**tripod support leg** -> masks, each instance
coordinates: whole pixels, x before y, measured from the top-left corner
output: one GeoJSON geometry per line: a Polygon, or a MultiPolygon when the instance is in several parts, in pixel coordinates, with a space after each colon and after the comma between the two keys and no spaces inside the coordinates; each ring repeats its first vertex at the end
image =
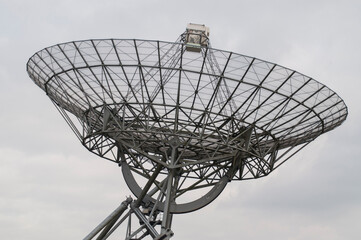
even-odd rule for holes
{"type": "Polygon", "coordinates": [[[115,223],[121,215],[128,207],[128,205],[134,200],[130,197],[129,197],[124,201],[123,201],[119,207],[110,214],[107,218],[103,220],[103,222],[98,225],[93,231],[86,236],[83,240],[90,240],[94,238],[101,230],[103,230],[102,235],[106,235],[106,234],[115,223]]]}
{"type": "Polygon", "coordinates": [[[144,228],[147,230],[144,235],[151,235],[152,238],[156,240],[168,240],[173,236],[173,232],[169,229],[166,231],[162,231],[160,235],[149,221],[145,215],[141,212],[139,208],[141,204],[143,199],[149,190],[152,184],[155,180],[157,176],[160,172],[163,166],[158,165],[153,174],[143,189],[143,190],[139,196],[134,202],[130,196],[115,210],[100,224],[90,233],[82,240],[92,240],[96,236],[97,236],[96,240],[103,240],[107,239],[110,234],[118,227],[125,218],[129,218],[133,212],[137,217],[142,225],[140,229],[144,228]],[[129,213],[117,224],[116,224],[118,220],[127,208],[128,208],[129,204],[131,209],[129,213]]]}

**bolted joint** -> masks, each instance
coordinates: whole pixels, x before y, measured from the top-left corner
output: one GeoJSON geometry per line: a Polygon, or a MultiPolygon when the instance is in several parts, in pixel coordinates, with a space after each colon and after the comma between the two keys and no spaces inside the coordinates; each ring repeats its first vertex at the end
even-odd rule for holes
{"type": "Polygon", "coordinates": [[[171,229],[167,229],[162,233],[157,237],[153,239],[155,240],[167,240],[174,236],[174,234],[172,230],[171,229]]]}

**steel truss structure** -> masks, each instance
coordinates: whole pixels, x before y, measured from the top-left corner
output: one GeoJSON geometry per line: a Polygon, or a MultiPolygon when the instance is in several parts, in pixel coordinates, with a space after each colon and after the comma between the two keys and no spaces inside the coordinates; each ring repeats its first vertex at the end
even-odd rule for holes
{"type": "Polygon", "coordinates": [[[141,239],[147,235],[155,239],[168,239],[174,234],[170,231],[173,214],[191,212],[204,207],[216,198],[230,181],[260,178],[270,173],[318,136],[339,126],[347,117],[347,106],[335,92],[313,79],[298,72],[273,63],[231,52],[211,48],[207,34],[199,33],[201,39],[198,45],[189,43],[190,34],[188,30],[175,42],[128,39],[106,39],[77,41],[54,45],[35,53],[26,64],[29,77],[47,94],[84,146],[90,151],[120,165],[125,181],[137,200],[128,199],[85,239],[106,239],[124,220],[129,219],[125,239],[141,239]],[[132,214],[138,218],[140,227],[132,231],[130,218],[132,214]],[[129,212],[123,215],[129,206],[129,212]]]}

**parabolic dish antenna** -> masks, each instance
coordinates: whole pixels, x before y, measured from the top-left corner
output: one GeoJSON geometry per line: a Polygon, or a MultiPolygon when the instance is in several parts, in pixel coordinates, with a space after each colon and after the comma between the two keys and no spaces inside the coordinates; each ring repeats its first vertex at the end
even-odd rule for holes
{"type": "Polygon", "coordinates": [[[87,149],[105,159],[115,162],[121,167],[124,178],[136,200],[129,198],[84,239],[106,239],[127,219],[125,239],[141,239],[147,236],[157,239],[169,239],[174,233],[170,230],[173,215],[197,210],[207,205],[216,198],[230,181],[258,178],[266,176],[318,136],[339,126],[347,117],[347,107],[341,98],[332,90],[313,79],[298,72],[276,64],[236,53],[211,48],[209,40],[209,29],[203,25],[190,24],[176,42],[171,42],[131,39],[102,39],[67,42],[46,48],[34,54],[27,63],[27,71],[31,79],[47,94],[81,142],[87,149]],[[138,228],[130,227],[134,222],[129,218],[133,214],[137,216],[138,228]]]}

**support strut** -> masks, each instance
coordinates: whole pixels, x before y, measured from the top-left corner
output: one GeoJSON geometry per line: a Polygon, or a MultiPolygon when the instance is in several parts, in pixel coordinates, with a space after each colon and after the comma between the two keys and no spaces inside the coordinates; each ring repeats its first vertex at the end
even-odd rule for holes
{"type": "Polygon", "coordinates": [[[115,210],[105,219],[90,233],[82,240],[90,240],[94,238],[102,229],[104,231],[99,235],[97,239],[102,239],[107,233],[119,218],[122,214],[128,207],[128,205],[134,200],[130,197],[129,197],[124,201],[123,201],[119,207],[115,210]]]}
{"type": "Polygon", "coordinates": [[[153,239],[158,240],[167,240],[173,236],[173,232],[168,228],[159,234],[154,227],[157,223],[156,221],[152,223],[150,219],[145,216],[139,208],[141,205],[144,198],[158,175],[163,167],[159,164],[146,184],[142,191],[138,197],[134,202],[130,196],[115,210],[101,223],[90,233],[83,240],[91,240],[97,236],[96,240],[103,240],[107,239],[112,232],[127,218],[128,218],[129,222],[126,240],[131,239],[137,234],[146,229],[146,232],[143,232],[142,236],[136,239],[141,239],[148,235],[150,235],[153,239]],[[136,231],[132,232],[131,229],[131,214],[135,214],[139,221],[140,227],[136,231]],[[121,216],[128,207],[130,204],[130,209],[126,216],[119,221],[118,221],[121,216]]]}

